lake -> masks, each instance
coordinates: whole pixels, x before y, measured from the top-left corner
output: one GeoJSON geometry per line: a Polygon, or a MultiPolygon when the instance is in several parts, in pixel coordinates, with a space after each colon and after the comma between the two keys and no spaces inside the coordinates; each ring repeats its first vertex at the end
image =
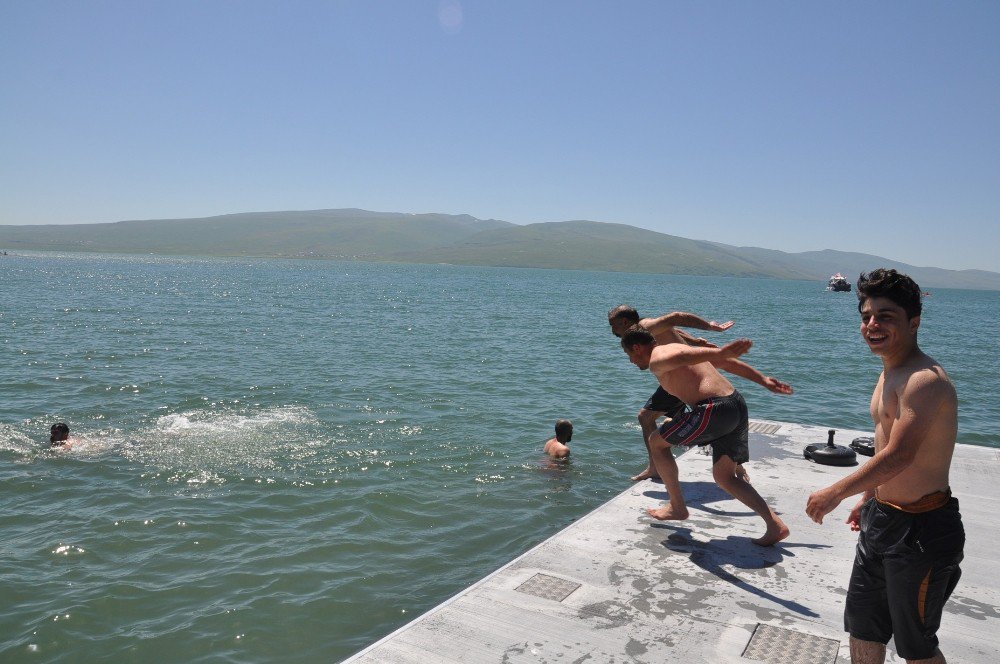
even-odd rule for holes
{"type": "MultiPolygon", "coordinates": [[[[631,365],[607,327],[606,311],[624,301],[649,316],[680,309],[737,325],[727,333],[701,333],[719,343],[744,335],[756,341],[745,361],[794,385],[797,393],[786,398],[734,377],[754,417],[869,431],[868,403],[881,366],[860,338],[855,295],[825,291],[825,283],[594,272],[337,262],[34,253],[0,258],[0,324],[6,380],[0,382],[0,661],[312,662],[340,660],[458,592],[622,491],[646,462],[635,414],[655,387],[655,379],[631,365]],[[540,450],[559,417],[575,422],[570,463],[547,463],[540,450]],[[81,441],[69,452],[47,450],[48,428],[62,420],[81,441]]],[[[993,399],[1000,292],[937,289],[925,301],[920,345],[948,369],[960,395],[960,443],[998,447],[999,406],[993,399]]]]}

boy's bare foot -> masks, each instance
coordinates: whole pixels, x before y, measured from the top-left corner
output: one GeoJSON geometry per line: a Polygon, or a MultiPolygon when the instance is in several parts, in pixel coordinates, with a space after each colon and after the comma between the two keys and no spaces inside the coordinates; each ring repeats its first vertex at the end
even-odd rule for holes
{"type": "Polygon", "coordinates": [[[689,511],[685,508],[679,509],[675,509],[672,505],[668,504],[667,506],[656,509],[650,508],[646,511],[652,518],[663,521],[664,520],[686,520],[689,516],[689,511]]]}
{"type": "Polygon", "coordinates": [[[633,481],[641,481],[647,479],[659,479],[659,477],[653,469],[649,467],[645,470],[638,474],[631,477],[630,479],[633,481]]]}
{"type": "Polygon", "coordinates": [[[763,547],[772,546],[777,543],[788,537],[790,533],[789,529],[781,519],[776,516],[774,522],[768,525],[767,530],[763,536],[757,539],[752,540],[752,543],[763,547]]]}

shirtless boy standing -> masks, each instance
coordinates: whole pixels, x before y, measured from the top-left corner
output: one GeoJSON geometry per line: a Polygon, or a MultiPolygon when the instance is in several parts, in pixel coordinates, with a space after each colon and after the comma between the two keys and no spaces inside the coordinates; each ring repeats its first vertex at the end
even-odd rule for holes
{"type": "Polygon", "coordinates": [[[669,493],[669,505],[648,511],[649,515],[660,520],[684,520],[689,514],[680,485],[677,466],[671,451],[672,446],[699,446],[711,444],[713,452],[713,478],[721,488],[758,514],[766,524],[765,534],[752,541],[760,546],[770,546],[788,537],[790,531],[750,483],[739,473],[739,465],[749,459],[748,440],[748,412],[743,398],[728,380],[719,373],[717,367],[731,372],[736,358],[748,351],[751,345],[750,339],[739,339],[720,348],[694,347],[681,343],[658,344],[653,334],[637,324],[622,335],[621,344],[631,362],[642,370],[649,369],[657,378],[662,388],[682,401],[690,408],[649,435],[648,441],[653,461],[669,493]]]}
{"type": "Polygon", "coordinates": [[[856,472],[809,496],[805,512],[818,523],[848,496],[863,494],[845,521],[860,534],[845,607],[845,630],[849,632],[853,663],[883,663],[888,640],[893,636],[898,655],[909,661],[944,663],[936,635],[945,603],[959,580],[965,537],[957,501],[949,491],[949,470],[957,435],[957,397],[955,387],[942,367],[917,346],[921,309],[920,289],[910,277],[887,268],[860,275],[857,285],[862,336],[873,353],[881,357],[884,368],[873,393],[870,407],[875,429],[875,455],[856,472]]]}

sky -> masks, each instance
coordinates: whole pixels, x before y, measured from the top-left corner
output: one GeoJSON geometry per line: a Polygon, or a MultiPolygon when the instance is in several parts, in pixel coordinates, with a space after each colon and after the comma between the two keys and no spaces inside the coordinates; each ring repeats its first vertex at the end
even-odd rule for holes
{"type": "Polygon", "coordinates": [[[793,252],[832,249],[873,254],[920,266],[1000,271],[1000,2],[888,0],[878,2],[613,0],[281,0],[6,0],[0,3],[0,224],[84,224],[136,219],[200,217],[239,212],[347,208],[392,212],[464,214],[522,224],[583,219],[630,225],[684,237],[793,252]]]}

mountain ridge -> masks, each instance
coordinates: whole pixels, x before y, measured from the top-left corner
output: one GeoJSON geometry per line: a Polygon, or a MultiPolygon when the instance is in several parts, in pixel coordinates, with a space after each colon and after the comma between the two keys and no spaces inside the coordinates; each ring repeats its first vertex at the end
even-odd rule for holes
{"type": "Polygon", "coordinates": [[[95,224],[0,226],[0,250],[33,250],[315,258],[471,265],[813,280],[825,280],[836,271],[851,276],[878,267],[892,267],[911,275],[924,289],[945,287],[1000,290],[1000,273],[915,266],[881,256],[828,249],[793,253],[758,247],[743,247],[681,237],[618,223],[575,220],[519,225],[499,220],[438,213],[376,212],[353,208],[336,209],[237,213],[197,218],[128,220],[95,224]]]}

